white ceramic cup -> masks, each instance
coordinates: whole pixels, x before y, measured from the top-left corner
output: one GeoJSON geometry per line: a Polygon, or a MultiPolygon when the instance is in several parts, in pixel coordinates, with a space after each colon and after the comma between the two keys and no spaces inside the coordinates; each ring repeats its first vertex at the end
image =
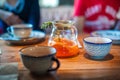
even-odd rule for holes
{"type": "Polygon", "coordinates": [[[109,54],[111,48],[112,42],[112,40],[108,38],[98,37],[86,37],[86,39],[85,37],[83,41],[84,43],[84,47],[86,51],[87,54],[93,59],[102,59],[107,55],[109,54]]]}
{"type": "Polygon", "coordinates": [[[31,33],[32,33],[32,29],[33,25],[31,24],[15,24],[17,25],[13,25],[7,28],[8,33],[15,38],[26,38],[30,37],[31,33]]]}
{"type": "Polygon", "coordinates": [[[56,49],[55,48],[48,46],[30,46],[28,47],[23,48],[19,51],[20,53],[21,59],[25,67],[31,72],[37,74],[43,74],[50,71],[55,71],[59,68],[60,64],[59,60],[56,58],[55,59],[56,49]],[[53,62],[56,62],[56,67],[54,66],[53,68],[52,65],[53,67],[53,62]]]}

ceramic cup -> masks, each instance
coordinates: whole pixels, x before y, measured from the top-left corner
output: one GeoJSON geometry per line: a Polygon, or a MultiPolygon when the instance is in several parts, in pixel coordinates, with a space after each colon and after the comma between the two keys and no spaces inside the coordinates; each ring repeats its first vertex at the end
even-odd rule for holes
{"type": "Polygon", "coordinates": [[[45,74],[47,72],[51,71],[55,71],[59,68],[60,64],[59,60],[56,58],[55,59],[56,50],[55,48],[48,46],[28,46],[30,47],[26,47],[19,50],[19,51],[21,58],[22,61],[24,66],[31,72],[37,74],[45,74]],[[56,67],[54,66],[53,68],[53,62],[56,62],[56,67]]]}
{"type": "Polygon", "coordinates": [[[13,25],[7,28],[8,33],[15,38],[26,38],[30,37],[31,33],[32,33],[32,29],[33,25],[31,24],[15,24],[17,25],[13,25]]]}
{"type": "Polygon", "coordinates": [[[86,37],[86,39],[85,37],[83,41],[84,43],[84,47],[86,51],[86,53],[91,57],[89,58],[96,59],[102,59],[107,55],[108,55],[111,48],[112,42],[112,40],[108,38],[98,37],[86,37]]]}

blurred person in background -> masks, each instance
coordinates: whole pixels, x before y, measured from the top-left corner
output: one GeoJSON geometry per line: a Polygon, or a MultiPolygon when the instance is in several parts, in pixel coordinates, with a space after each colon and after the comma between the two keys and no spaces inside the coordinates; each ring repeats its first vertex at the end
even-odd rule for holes
{"type": "Polygon", "coordinates": [[[39,30],[40,28],[39,29],[40,15],[40,8],[38,0],[1,0],[0,9],[0,33],[6,32],[6,28],[11,25],[25,23],[29,23],[33,25],[33,29],[35,30],[39,30]]]}
{"type": "Polygon", "coordinates": [[[78,29],[78,32],[81,33],[81,32],[90,33],[93,31],[100,30],[106,30],[110,29],[114,27],[113,25],[115,24],[115,21],[117,17],[116,16],[120,7],[120,0],[74,0],[74,18],[75,24],[78,29]]]}

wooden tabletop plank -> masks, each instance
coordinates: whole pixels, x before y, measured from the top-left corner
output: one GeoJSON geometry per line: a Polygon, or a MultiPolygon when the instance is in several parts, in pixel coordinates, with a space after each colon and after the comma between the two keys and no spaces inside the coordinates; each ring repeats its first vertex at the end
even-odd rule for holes
{"type": "MultiPolygon", "coordinates": [[[[55,79],[64,80],[68,79],[70,80],[87,79],[94,80],[98,79],[97,80],[105,79],[110,80],[120,80],[120,78],[117,77],[120,76],[120,45],[112,45],[110,52],[105,59],[101,60],[93,60],[88,57],[83,47],[80,50],[79,55],[76,56],[71,58],[65,58],[63,59],[59,58],[61,64],[60,67],[57,72],[53,72],[52,75],[47,75],[47,78],[46,76],[41,78],[42,77],[32,77],[29,73],[29,72],[23,65],[20,58],[19,51],[22,48],[26,46],[11,46],[5,43],[7,42],[0,40],[0,48],[2,51],[2,55],[0,55],[0,63],[5,63],[18,62],[19,64],[19,66],[20,80],[37,80],[41,79],[50,80],[57,80],[55,79]],[[117,79],[114,79],[115,78],[117,79]]],[[[79,38],[78,38],[82,46],[83,46],[83,39],[86,36],[79,36],[79,38]]],[[[34,44],[37,45],[47,45],[47,37],[45,42],[38,44],[34,44]]]]}

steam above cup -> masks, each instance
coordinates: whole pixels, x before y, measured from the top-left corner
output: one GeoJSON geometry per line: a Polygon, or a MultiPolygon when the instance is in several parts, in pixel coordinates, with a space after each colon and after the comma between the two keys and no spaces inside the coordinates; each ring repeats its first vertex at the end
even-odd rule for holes
{"type": "Polygon", "coordinates": [[[18,24],[14,25],[11,25],[11,26],[7,28],[8,34],[10,34],[12,37],[17,38],[26,38],[30,37],[30,36],[32,32],[33,25],[31,24],[18,24]]]}

